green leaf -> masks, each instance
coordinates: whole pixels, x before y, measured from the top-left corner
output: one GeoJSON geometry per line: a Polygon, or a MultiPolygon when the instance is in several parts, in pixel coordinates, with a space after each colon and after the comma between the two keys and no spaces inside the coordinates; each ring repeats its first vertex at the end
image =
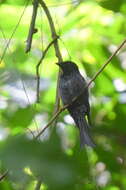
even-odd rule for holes
{"type": "Polygon", "coordinates": [[[35,114],[33,108],[32,110],[31,106],[29,106],[25,108],[18,108],[17,111],[16,111],[12,113],[11,110],[7,110],[9,111],[3,113],[3,116],[6,121],[10,127],[14,128],[16,127],[20,127],[25,128],[29,126],[32,121],[34,114],[35,114]]]}
{"type": "Polygon", "coordinates": [[[124,0],[100,0],[99,4],[103,7],[107,9],[111,10],[115,12],[119,12],[120,10],[121,5],[123,4],[124,0]]]}

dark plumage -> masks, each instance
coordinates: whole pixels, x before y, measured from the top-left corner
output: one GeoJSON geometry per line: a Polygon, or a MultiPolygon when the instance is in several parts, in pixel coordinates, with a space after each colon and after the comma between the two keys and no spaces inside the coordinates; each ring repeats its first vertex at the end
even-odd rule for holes
{"type": "Polygon", "coordinates": [[[90,117],[90,107],[88,99],[89,98],[88,89],[85,89],[86,85],[86,81],[85,80],[80,73],[76,64],[70,61],[66,61],[66,62],[57,63],[57,65],[59,65],[62,71],[59,82],[59,91],[62,101],[64,105],[69,105],[67,109],[74,120],[76,125],[79,129],[80,133],[80,139],[81,147],[82,147],[86,144],[93,147],[95,145],[94,144],[89,134],[89,130],[90,126],[89,127],[90,117]],[[72,100],[76,97],[78,97],[73,103],[72,100]],[[87,118],[85,117],[86,115],[87,117],[87,118]]]}

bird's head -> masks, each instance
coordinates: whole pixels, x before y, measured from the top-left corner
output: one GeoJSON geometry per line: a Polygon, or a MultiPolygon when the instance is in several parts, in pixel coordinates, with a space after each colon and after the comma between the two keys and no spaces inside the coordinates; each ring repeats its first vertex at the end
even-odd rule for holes
{"type": "Polygon", "coordinates": [[[66,62],[60,62],[56,63],[61,69],[64,75],[65,74],[67,74],[65,75],[70,74],[74,72],[78,72],[78,67],[74,62],[68,61],[64,61],[66,62]]]}

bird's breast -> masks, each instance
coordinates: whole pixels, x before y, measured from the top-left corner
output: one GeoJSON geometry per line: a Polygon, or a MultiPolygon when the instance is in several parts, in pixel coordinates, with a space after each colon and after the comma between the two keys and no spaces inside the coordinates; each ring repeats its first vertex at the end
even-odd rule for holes
{"type": "Polygon", "coordinates": [[[59,89],[61,98],[64,104],[70,104],[74,98],[78,96],[80,94],[84,87],[84,82],[81,77],[75,74],[73,75],[63,76],[60,78],[59,85],[59,89]]]}

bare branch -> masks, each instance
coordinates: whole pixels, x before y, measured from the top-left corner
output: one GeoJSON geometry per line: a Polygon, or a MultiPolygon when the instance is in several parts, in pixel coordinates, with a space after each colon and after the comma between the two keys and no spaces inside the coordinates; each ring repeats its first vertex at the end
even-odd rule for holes
{"type": "Polygon", "coordinates": [[[36,139],[41,136],[42,133],[52,124],[59,115],[60,113],[64,111],[67,107],[67,106],[68,105],[64,106],[58,110],[55,114],[54,116],[53,114],[53,116],[46,126],[43,128],[35,138],[36,139]]]}
{"type": "Polygon", "coordinates": [[[100,74],[111,61],[112,60],[114,56],[116,56],[120,49],[125,45],[126,41],[126,38],[120,45],[117,49],[108,59],[105,63],[95,75],[90,81],[84,89],[82,93],[78,96],[73,99],[70,104],[66,105],[59,109],[59,111],[57,111],[50,121],[48,123],[40,132],[35,138],[37,139],[52,123],[57,118],[61,112],[62,112],[75,101],[77,100],[84,91],[84,90],[90,86],[91,84],[100,74]]]}
{"type": "MultiPolygon", "coordinates": [[[[52,36],[52,39],[56,39],[57,35],[53,20],[52,19],[51,15],[48,8],[43,0],[39,0],[39,2],[41,5],[47,17],[49,23],[52,36]]],[[[60,72],[59,70],[57,82],[56,96],[55,105],[54,114],[59,110],[60,104],[59,89],[58,91],[59,84],[59,80],[60,72]]],[[[54,43],[55,54],[58,60],[58,62],[62,62],[63,61],[61,53],[59,47],[57,39],[54,43]]]]}
{"type": "Polygon", "coordinates": [[[111,61],[113,58],[113,57],[117,55],[117,54],[120,50],[125,44],[126,43],[126,39],[124,40],[123,41],[118,47],[115,52],[111,55],[105,63],[100,69],[94,76],[88,84],[87,87],[90,86],[90,85],[100,74],[111,61]]]}
{"type": "Polygon", "coordinates": [[[35,23],[36,19],[38,6],[39,2],[38,0],[34,0],[33,3],[33,8],[32,17],[30,25],[29,32],[26,42],[27,42],[26,47],[26,48],[25,52],[28,53],[30,51],[31,47],[33,34],[36,33],[35,27],[35,23]]]}
{"type": "Polygon", "coordinates": [[[39,93],[40,89],[39,91],[40,83],[40,79],[39,68],[42,63],[43,59],[45,58],[46,54],[47,53],[49,49],[52,45],[59,37],[58,35],[57,37],[50,42],[44,51],[41,58],[40,59],[37,65],[36,66],[36,70],[37,84],[37,101],[39,104],[39,93]]]}
{"type": "MultiPolygon", "coordinates": [[[[51,15],[48,8],[43,0],[39,0],[39,2],[41,5],[47,17],[49,24],[52,36],[52,39],[56,39],[58,35],[57,36],[56,31],[53,20],[52,19],[51,15]]],[[[58,43],[58,41],[55,41],[54,45],[55,51],[56,56],[58,60],[58,62],[62,62],[62,58],[58,43]]]]}
{"type": "Polygon", "coordinates": [[[26,4],[20,17],[11,35],[3,51],[2,55],[0,59],[0,64],[1,64],[4,57],[8,48],[13,37],[19,25],[24,14],[29,2],[29,0],[27,0],[26,4]]]}
{"type": "Polygon", "coordinates": [[[5,171],[5,173],[1,176],[0,177],[0,181],[1,181],[7,176],[8,172],[8,171],[9,170],[5,171]]]}

